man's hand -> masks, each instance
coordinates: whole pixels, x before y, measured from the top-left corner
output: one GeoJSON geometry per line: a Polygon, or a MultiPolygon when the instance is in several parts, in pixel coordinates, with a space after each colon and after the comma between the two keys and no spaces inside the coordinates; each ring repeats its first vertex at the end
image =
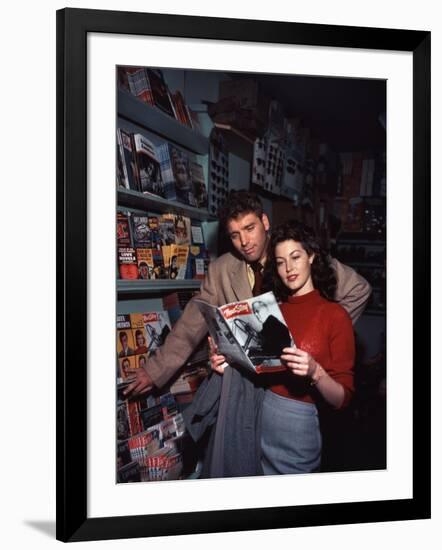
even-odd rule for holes
{"type": "Polygon", "coordinates": [[[219,374],[223,374],[225,368],[228,364],[225,357],[217,353],[218,351],[217,346],[209,335],[208,340],[210,353],[210,357],[211,369],[219,374]]]}
{"type": "Polygon", "coordinates": [[[130,379],[132,380],[123,393],[125,397],[134,397],[142,394],[147,392],[152,389],[153,385],[153,381],[143,368],[138,368],[134,369],[126,369],[130,379]]]}

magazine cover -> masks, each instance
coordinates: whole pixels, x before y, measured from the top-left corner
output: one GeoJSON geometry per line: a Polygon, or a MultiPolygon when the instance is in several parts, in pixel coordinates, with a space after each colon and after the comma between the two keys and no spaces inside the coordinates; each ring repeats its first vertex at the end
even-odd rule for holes
{"type": "Polygon", "coordinates": [[[138,279],[138,266],[137,261],[136,252],[135,248],[129,247],[118,247],[118,258],[119,274],[121,279],[138,279]]]}
{"type": "Polygon", "coordinates": [[[133,378],[130,373],[129,370],[133,369],[138,368],[138,358],[134,355],[130,355],[132,356],[121,357],[118,359],[119,363],[119,374],[120,374],[118,382],[119,383],[128,381],[131,378],[133,378]]]}
{"type": "Polygon", "coordinates": [[[210,262],[210,258],[207,250],[204,246],[200,246],[192,245],[189,249],[189,255],[187,267],[186,278],[191,279],[198,279],[203,280],[208,271],[208,267],[210,262]]]}
{"type": "Polygon", "coordinates": [[[190,116],[184,99],[180,91],[176,91],[175,93],[171,94],[170,98],[171,98],[174,108],[175,106],[176,117],[181,123],[191,128],[192,128],[192,124],[190,116]]]}
{"type": "Polygon", "coordinates": [[[168,274],[165,269],[163,256],[161,250],[156,248],[151,248],[153,263],[153,273],[151,278],[156,279],[164,279],[168,278],[168,274]]]}
{"type": "Polygon", "coordinates": [[[175,243],[175,235],[174,214],[162,214],[159,219],[159,226],[160,242],[162,246],[170,245],[175,243]]]}
{"type": "Polygon", "coordinates": [[[170,258],[169,279],[185,279],[186,275],[189,253],[189,245],[170,245],[170,258]]]}
{"type": "Polygon", "coordinates": [[[192,245],[205,245],[205,243],[202,225],[201,221],[195,220],[191,220],[191,237],[192,245]]]}
{"type": "Polygon", "coordinates": [[[163,185],[161,178],[160,164],[157,159],[155,147],[146,137],[141,134],[133,134],[134,151],[136,160],[137,172],[139,191],[152,193],[159,196],[164,196],[163,185]]]}
{"type": "Polygon", "coordinates": [[[150,213],[148,215],[148,226],[150,231],[151,243],[151,248],[160,248],[161,244],[161,238],[159,228],[160,216],[156,214],[150,213]]]}
{"type": "Polygon", "coordinates": [[[146,69],[147,78],[148,78],[154,102],[157,107],[167,114],[173,118],[175,118],[175,114],[170,98],[169,92],[166,84],[161,70],[157,69],[146,69]]]}
{"type": "Polygon", "coordinates": [[[126,67],[128,86],[131,93],[142,101],[150,105],[154,105],[154,101],[150,84],[146,71],[145,67],[126,67]]]}
{"type": "Polygon", "coordinates": [[[143,313],[131,313],[130,315],[133,338],[135,348],[134,353],[136,355],[143,354],[147,353],[146,337],[144,324],[143,313]]]}
{"type": "Polygon", "coordinates": [[[294,346],[294,341],[285,322],[273,292],[268,292],[259,296],[242,301],[231,303],[221,307],[216,307],[199,300],[195,300],[207,322],[210,335],[218,347],[219,353],[226,356],[229,362],[237,363],[257,373],[282,370],[286,370],[280,359],[284,347],[294,346]]]}
{"type": "Polygon", "coordinates": [[[117,214],[117,246],[121,248],[127,247],[131,247],[130,221],[130,213],[126,212],[118,211],[117,214]]]}
{"type": "Polygon", "coordinates": [[[139,278],[145,280],[153,278],[153,271],[154,265],[153,260],[152,249],[148,248],[137,248],[136,253],[138,268],[139,278]]]}
{"type": "Polygon", "coordinates": [[[171,329],[171,325],[167,311],[158,311],[156,312],[148,312],[143,314],[143,318],[147,339],[147,354],[150,355],[159,347],[163,344],[171,329]]]}
{"type": "Polygon", "coordinates": [[[191,221],[189,217],[178,214],[174,217],[175,237],[175,244],[182,245],[191,245],[191,221]]]}
{"type": "Polygon", "coordinates": [[[176,194],[177,200],[184,203],[192,206],[196,206],[196,203],[193,192],[193,185],[189,157],[187,153],[175,147],[170,146],[170,154],[171,162],[175,184],[176,194]]]}
{"type": "Polygon", "coordinates": [[[176,147],[170,143],[166,142],[158,148],[157,152],[161,167],[161,171],[165,187],[166,198],[175,199],[182,202],[196,207],[196,203],[193,192],[193,186],[190,165],[190,160],[189,153],[182,150],[176,147]]]}
{"type": "Polygon", "coordinates": [[[138,189],[136,179],[133,152],[133,148],[130,134],[119,127],[117,130],[117,156],[119,180],[120,185],[128,189],[136,190],[138,189]]]}
{"type": "Polygon", "coordinates": [[[133,243],[134,248],[148,248],[152,247],[152,238],[151,231],[149,225],[149,219],[147,215],[143,214],[138,214],[132,213],[131,218],[132,227],[133,243]]]}
{"type": "MultiPolygon", "coordinates": [[[[117,329],[117,349],[118,357],[121,358],[129,356],[134,355],[134,351],[135,347],[134,344],[132,331],[130,327],[128,329],[117,329]]],[[[116,327],[118,328],[118,323],[116,327]]]]}
{"type": "Polygon", "coordinates": [[[190,165],[191,175],[193,187],[193,192],[195,199],[196,204],[198,208],[207,208],[208,204],[208,198],[203,168],[201,165],[195,162],[191,162],[190,165]]]}

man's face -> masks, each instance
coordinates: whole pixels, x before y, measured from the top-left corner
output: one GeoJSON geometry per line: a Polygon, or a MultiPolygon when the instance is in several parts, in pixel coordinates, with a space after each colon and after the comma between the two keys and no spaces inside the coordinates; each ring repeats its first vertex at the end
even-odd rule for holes
{"type": "Polygon", "coordinates": [[[230,219],[227,223],[227,230],[235,249],[244,257],[247,262],[265,261],[266,257],[268,239],[267,232],[270,228],[270,224],[267,215],[264,213],[260,219],[254,212],[245,214],[234,219],[230,219]]]}
{"type": "Polygon", "coordinates": [[[130,362],[128,360],[124,360],[122,363],[123,376],[124,375],[126,377],[128,373],[128,369],[130,368],[130,362]]]}
{"type": "Polygon", "coordinates": [[[122,333],[120,337],[121,344],[123,348],[126,348],[127,346],[127,335],[124,333],[122,333]]]}
{"type": "Polygon", "coordinates": [[[142,334],[141,333],[137,333],[136,339],[137,341],[137,346],[140,347],[144,345],[144,338],[142,334]]]}

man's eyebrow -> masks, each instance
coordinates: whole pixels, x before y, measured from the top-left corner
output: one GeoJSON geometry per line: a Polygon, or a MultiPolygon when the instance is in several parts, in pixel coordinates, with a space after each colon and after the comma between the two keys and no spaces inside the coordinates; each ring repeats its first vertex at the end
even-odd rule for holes
{"type": "Polygon", "coordinates": [[[247,228],[248,228],[253,226],[257,223],[254,221],[252,222],[251,222],[244,227],[247,228]]]}

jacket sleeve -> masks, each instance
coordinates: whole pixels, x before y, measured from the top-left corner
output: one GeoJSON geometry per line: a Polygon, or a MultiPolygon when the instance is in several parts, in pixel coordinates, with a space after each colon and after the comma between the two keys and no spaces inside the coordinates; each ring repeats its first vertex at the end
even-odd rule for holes
{"type": "Polygon", "coordinates": [[[208,272],[203,282],[199,293],[189,301],[180,317],[167,337],[164,343],[148,360],[145,369],[147,373],[151,378],[156,387],[160,388],[168,382],[180,367],[184,365],[193,351],[198,345],[207,332],[207,325],[194,300],[197,298],[213,305],[217,305],[216,277],[217,261],[209,264],[208,272]]]}
{"type": "Polygon", "coordinates": [[[337,302],[347,311],[350,316],[353,323],[354,324],[360,316],[365,308],[371,293],[371,286],[366,280],[353,269],[343,264],[334,258],[331,258],[332,265],[335,270],[337,279],[336,298],[337,302]]]}

